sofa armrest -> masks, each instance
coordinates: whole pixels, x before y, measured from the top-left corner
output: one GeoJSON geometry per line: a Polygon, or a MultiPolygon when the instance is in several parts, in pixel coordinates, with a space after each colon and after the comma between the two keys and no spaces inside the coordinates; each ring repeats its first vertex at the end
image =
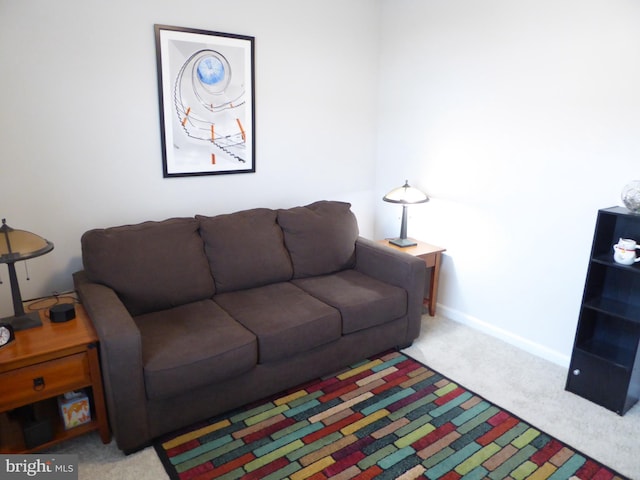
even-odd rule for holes
{"type": "Polygon", "coordinates": [[[90,282],[84,272],[80,271],[73,274],[75,289],[96,330],[100,342],[99,346],[103,379],[110,423],[120,449],[126,452],[140,447],[142,442],[147,442],[150,436],[147,424],[146,399],[143,369],[141,340],[140,333],[131,316],[114,291],[107,286],[90,282]]]}
{"type": "Polygon", "coordinates": [[[408,329],[405,344],[410,345],[419,334],[423,305],[426,276],[426,266],[424,261],[409,254],[389,248],[359,236],[356,242],[356,264],[355,269],[367,275],[390,284],[403,288],[407,293],[407,307],[408,329]]]}

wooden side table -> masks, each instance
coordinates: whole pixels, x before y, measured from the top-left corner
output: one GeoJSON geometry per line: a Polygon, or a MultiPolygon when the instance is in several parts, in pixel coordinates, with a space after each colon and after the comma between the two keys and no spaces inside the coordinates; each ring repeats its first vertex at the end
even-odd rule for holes
{"type": "Polygon", "coordinates": [[[39,310],[43,326],[15,332],[15,341],[0,349],[0,413],[0,435],[0,453],[23,453],[40,450],[65,440],[95,430],[99,431],[103,443],[109,443],[111,436],[108,424],[98,352],[98,337],[82,305],[75,304],[76,318],[63,323],[52,323],[47,317],[48,310],[39,310]],[[58,412],[57,396],[77,389],[85,389],[89,394],[92,421],[66,430],[58,412]],[[51,440],[29,449],[25,443],[21,425],[11,411],[28,405],[33,406],[33,410],[51,421],[53,433],[51,440]]]}
{"type": "Polygon", "coordinates": [[[416,246],[404,247],[399,247],[391,243],[387,240],[378,240],[378,243],[388,246],[390,248],[407,253],[424,260],[430,272],[430,279],[428,295],[425,299],[430,316],[435,316],[440,268],[441,266],[442,252],[447,250],[444,248],[425,243],[415,239],[410,239],[416,242],[416,246]]]}

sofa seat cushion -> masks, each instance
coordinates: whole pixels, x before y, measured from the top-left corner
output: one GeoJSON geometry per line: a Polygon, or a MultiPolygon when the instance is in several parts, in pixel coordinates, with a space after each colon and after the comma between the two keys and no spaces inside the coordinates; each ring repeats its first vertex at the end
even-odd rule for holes
{"type": "Polygon", "coordinates": [[[313,297],[289,282],[282,282],[257,288],[215,295],[214,300],[234,318],[257,336],[259,348],[259,363],[266,363],[276,361],[339,339],[341,335],[341,323],[339,311],[313,297]]]}
{"type": "Polygon", "coordinates": [[[211,217],[196,215],[200,223],[200,231],[205,244],[205,250],[216,285],[216,291],[220,293],[256,287],[290,280],[294,272],[289,255],[285,247],[282,230],[276,221],[277,215],[275,210],[258,208],[239,212],[211,217]]]}
{"type": "Polygon", "coordinates": [[[404,289],[385,283],[354,270],[346,270],[330,275],[294,280],[293,283],[320,300],[338,309],[342,317],[342,334],[348,334],[400,318],[407,314],[407,295],[404,289]]]}
{"type": "Polygon", "coordinates": [[[134,318],[141,334],[143,363],[146,393],[149,399],[169,397],[191,389],[217,382],[239,375],[253,368],[257,362],[257,341],[255,336],[232,318],[222,309],[211,300],[204,300],[166,310],[142,315],[134,318]]]}

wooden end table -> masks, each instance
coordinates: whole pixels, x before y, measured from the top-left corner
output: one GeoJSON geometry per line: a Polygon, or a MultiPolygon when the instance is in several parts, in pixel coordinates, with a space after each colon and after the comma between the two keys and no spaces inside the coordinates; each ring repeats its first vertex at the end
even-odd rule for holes
{"type": "Polygon", "coordinates": [[[0,435],[0,453],[24,453],[41,450],[64,440],[97,430],[103,443],[109,443],[111,436],[108,424],[98,352],[98,337],[82,305],[75,304],[76,318],[63,323],[53,323],[47,318],[48,308],[39,311],[43,326],[15,332],[15,341],[0,349],[0,413],[0,435]],[[91,422],[66,430],[58,412],[57,396],[78,389],[85,389],[90,398],[91,422]],[[51,421],[53,433],[51,440],[29,449],[25,444],[21,424],[10,411],[31,404],[35,412],[51,421]]]}
{"type": "Polygon", "coordinates": [[[424,260],[428,269],[430,270],[430,279],[428,295],[425,299],[430,316],[435,316],[440,268],[441,266],[442,253],[447,249],[436,246],[414,239],[409,239],[415,241],[417,245],[406,247],[400,247],[390,243],[387,239],[378,241],[376,242],[385,245],[396,250],[404,252],[424,260]]]}

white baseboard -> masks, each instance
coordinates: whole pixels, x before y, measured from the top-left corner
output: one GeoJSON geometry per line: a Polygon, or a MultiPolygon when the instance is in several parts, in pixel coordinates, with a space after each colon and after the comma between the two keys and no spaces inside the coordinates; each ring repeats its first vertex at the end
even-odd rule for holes
{"type": "Polygon", "coordinates": [[[500,328],[454,309],[438,304],[437,308],[442,315],[452,320],[469,326],[484,333],[500,339],[508,343],[532,354],[545,359],[560,366],[568,368],[570,363],[570,356],[561,353],[500,328]]]}

